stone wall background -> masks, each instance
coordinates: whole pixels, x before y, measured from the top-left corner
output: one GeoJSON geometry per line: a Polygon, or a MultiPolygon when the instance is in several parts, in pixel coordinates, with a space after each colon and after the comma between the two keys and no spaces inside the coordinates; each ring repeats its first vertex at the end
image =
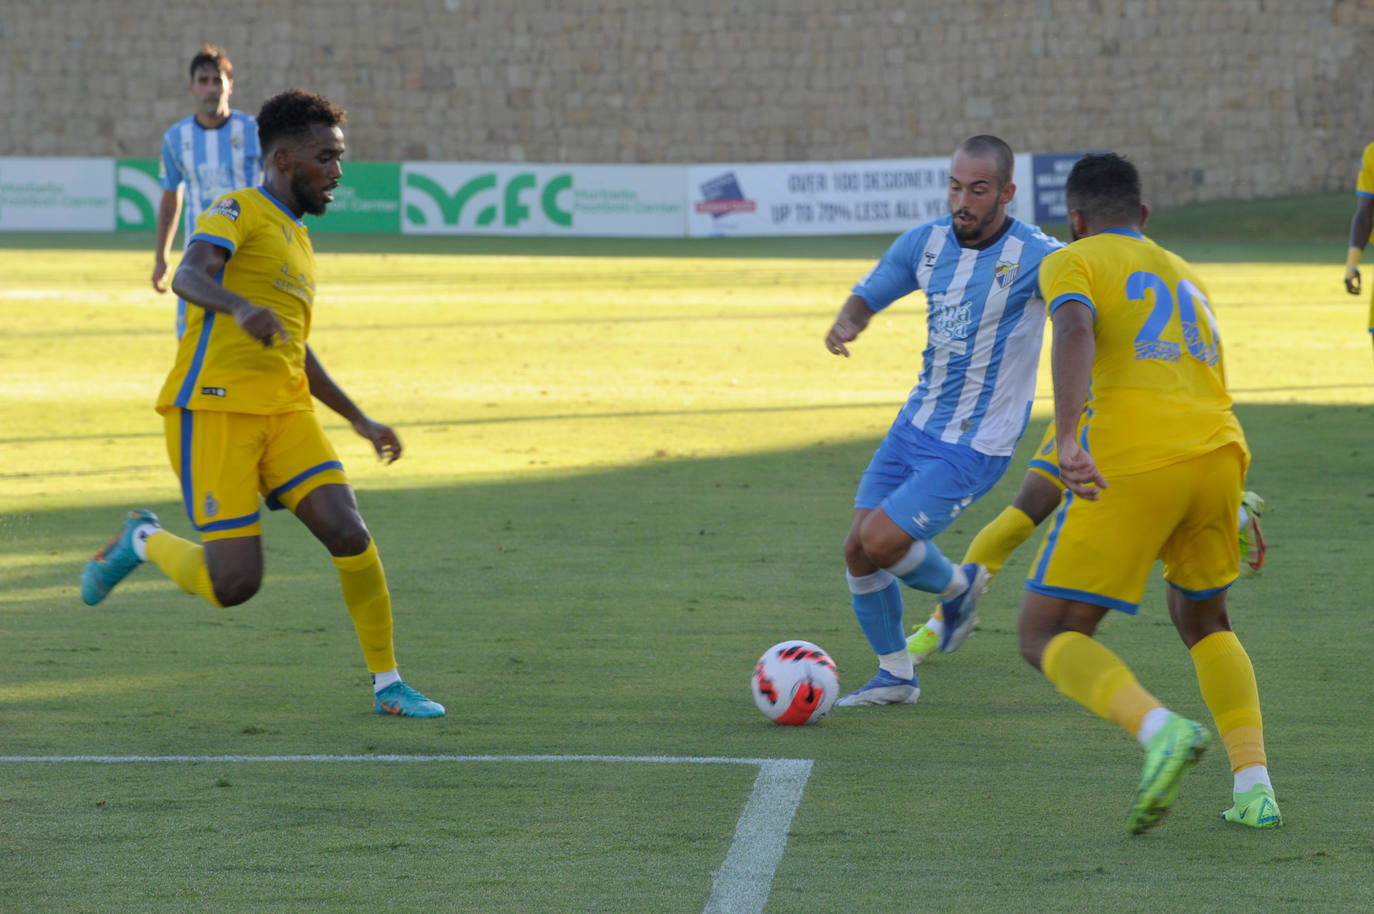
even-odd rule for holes
{"type": "Polygon", "coordinates": [[[202,41],[224,45],[235,65],[234,106],[253,113],[270,94],[294,86],[321,92],[349,110],[350,158],[617,163],[822,160],[946,155],[968,134],[994,132],[1022,152],[1112,149],[1125,153],[1141,167],[1149,200],[1159,205],[1352,188],[1363,146],[1374,138],[1374,73],[1364,53],[1374,35],[1374,0],[759,0],[388,0],[241,0],[216,4],[143,0],[2,0],[0,12],[0,156],[155,156],[163,129],[191,111],[187,64],[202,41]]]}

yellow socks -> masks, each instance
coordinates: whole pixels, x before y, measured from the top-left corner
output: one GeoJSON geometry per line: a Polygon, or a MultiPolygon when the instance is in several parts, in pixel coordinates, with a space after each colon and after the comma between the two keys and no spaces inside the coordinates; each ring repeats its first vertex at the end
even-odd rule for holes
{"type": "Polygon", "coordinates": [[[970,544],[961,564],[976,563],[984,565],[991,574],[996,575],[1014,550],[1032,535],[1036,525],[1028,515],[1014,506],[1008,506],[991,522],[981,529],[970,544]]]}
{"type": "Polygon", "coordinates": [[[1196,669],[1199,685],[1204,699],[1211,712],[1228,755],[1233,772],[1255,765],[1267,766],[1257,684],[1250,658],[1232,631],[1213,633],[1199,642],[1190,649],[1196,669]]]}
{"type": "Polygon", "coordinates": [[[380,673],[393,670],[398,666],[394,655],[391,604],[384,571],[374,542],[370,542],[364,553],[352,556],[332,558],[338,570],[343,597],[353,620],[369,673],[380,673]]]}
{"type": "Polygon", "coordinates": [[[1078,632],[1065,632],[1054,637],[1046,647],[1041,662],[1042,671],[1061,693],[1085,706],[1099,716],[1121,727],[1134,739],[1147,712],[1163,705],[1143,688],[1129,668],[1110,650],[1093,639],[1078,632]]]}
{"type": "Polygon", "coordinates": [[[216,607],[222,606],[215,596],[205,559],[203,546],[191,542],[160,529],[147,537],[145,546],[148,558],[160,568],[164,574],[186,592],[200,597],[216,607]]]}

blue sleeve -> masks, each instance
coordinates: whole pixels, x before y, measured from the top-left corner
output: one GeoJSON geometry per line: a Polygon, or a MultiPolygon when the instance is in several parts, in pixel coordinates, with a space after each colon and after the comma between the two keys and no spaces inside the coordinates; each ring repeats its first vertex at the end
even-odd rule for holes
{"type": "Polygon", "coordinates": [[[182,184],[184,178],[176,155],[171,130],[164,134],[161,150],[161,158],[159,170],[159,183],[165,190],[174,191],[182,184]]]}
{"type": "Polygon", "coordinates": [[[249,139],[249,154],[246,158],[246,167],[249,172],[250,186],[256,187],[262,184],[264,179],[264,163],[256,119],[252,115],[247,115],[246,134],[249,139]]]}
{"type": "Polygon", "coordinates": [[[915,254],[918,235],[924,234],[921,229],[913,229],[898,237],[873,269],[852,290],[853,294],[863,298],[870,309],[876,312],[916,290],[919,286],[915,272],[915,254]]]}

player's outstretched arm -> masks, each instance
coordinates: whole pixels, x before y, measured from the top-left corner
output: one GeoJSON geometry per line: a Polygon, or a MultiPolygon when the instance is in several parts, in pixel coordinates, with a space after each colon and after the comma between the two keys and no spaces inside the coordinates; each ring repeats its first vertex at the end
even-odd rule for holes
{"type": "Polygon", "coordinates": [[[305,368],[311,394],[351,424],[357,433],[371,442],[379,458],[389,465],[400,457],[403,449],[399,437],[391,427],[367,417],[361,410],[333,380],[307,344],[305,368]]]}
{"type": "Polygon", "coordinates": [[[856,295],[851,295],[844,304],[825,338],[826,348],[833,354],[849,357],[850,353],[845,344],[853,341],[868,325],[875,312],[869,308],[864,299],[856,295]]]}
{"type": "Polygon", "coordinates": [[[267,347],[289,339],[289,335],[277,316],[270,308],[256,305],[247,299],[225,288],[215,277],[220,276],[230,257],[229,250],[198,239],[188,247],[173,278],[172,289],[182,299],[206,309],[232,316],[241,329],[267,347]]]}

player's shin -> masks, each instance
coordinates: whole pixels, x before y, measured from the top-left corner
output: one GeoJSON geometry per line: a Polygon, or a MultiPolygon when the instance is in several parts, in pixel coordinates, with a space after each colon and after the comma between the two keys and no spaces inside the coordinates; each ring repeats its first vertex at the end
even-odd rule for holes
{"type": "Polygon", "coordinates": [[[394,650],[391,603],[384,570],[374,542],[369,542],[367,549],[356,556],[332,557],[338,569],[342,594],[351,617],[370,673],[382,673],[394,670],[397,666],[394,650]]]}
{"type": "Polygon", "coordinates": [[[1051,639],[1044,651],[1041,662],[1043,672],[1062,694],[1078,702],[1099,716],[1118,725],[1134,739],[1147,712],[1163,706],[1158,700],[1142,687],[1132,672],[1112,651],[1093,639],[1078,632],[1063,632],[1051,639]]]}
{"type": "Polygon", "coordinates": [[[1025,512],[1014,506],[1008,506],[991,522],[981,529],[971,542],[961,564],[975,563],[984,565],[992,575],[997,574],[1011,554],[1034,533],[1036,524],[1025,512]]]}
{"type": "MultiPolygon", "coordinates": [[[[958,569],[943,554],[931,540],[916,540],[902,558],[886,570],[909,587],[926,592],[940,594],[950,587],[952,580],[958,575],[958,569]]],[[[961,592],[967,585],[967,581],[961,581],[958,588],[961,592]]]]}
{"type": "Polygon", "coordinates": [[[903,604],[900,586],[889,572],[880,570],[870,574],[858,577],[846,572],[846,577],[856,618],[874,652],[880,656],[898,651],[905,651],[905,639],[902,627],[903,604]]]}
{"type": "Polygon", "coordinates": [[[185,592],[198,596],[219,608],[221,604],[216,598],[206,562],[204,547],[176,536],[164,530],[160,529],[148,537],[145,544],[148,559],[185,592]]]}
{"type": "Polygon", "coordinates": [[[1190,650],[1196,669],[1200,690],[1214,719],[1234,772],[1253,766],[1267,766],[1257,683],[1250,658],[1233,632],[1224,631],[1211,634],[1197,642],[1190,650]]]}

